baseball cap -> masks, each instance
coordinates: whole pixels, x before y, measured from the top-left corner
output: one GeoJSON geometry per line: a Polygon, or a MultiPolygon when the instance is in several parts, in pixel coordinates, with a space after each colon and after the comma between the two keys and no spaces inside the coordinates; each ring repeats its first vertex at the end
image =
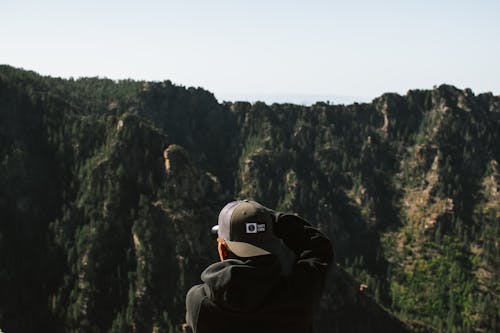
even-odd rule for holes
{"type": "Polygon", "coordinates": [[[218,218],[218,224],[212,228],[212,232],[216,232],[220,238],[224,239],[230,251],[240,257],[251,257],[272,254],[274,254],[280,257],[284,246],[281,240],[274,235],[273,228],[274,222],[276,218],[276,212],[254,201],[244,200],[239,200],[228,203],[221,211],[218,218]]]}

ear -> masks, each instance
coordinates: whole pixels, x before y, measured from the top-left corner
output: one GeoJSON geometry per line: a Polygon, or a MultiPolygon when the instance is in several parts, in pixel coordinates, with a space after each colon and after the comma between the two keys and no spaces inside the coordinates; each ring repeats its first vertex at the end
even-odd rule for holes
{"type": "Polygon", "coordinates": [[[223,240],[218,239],[218,249],[219,257],[221,261],[225,260],[228,256],[230,252],[227,247],[227,246],[223,240]]]}

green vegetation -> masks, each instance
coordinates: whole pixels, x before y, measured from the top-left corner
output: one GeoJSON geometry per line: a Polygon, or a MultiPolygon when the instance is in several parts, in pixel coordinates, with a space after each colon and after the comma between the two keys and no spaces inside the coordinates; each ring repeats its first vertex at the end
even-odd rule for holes
{"type": "Polygon", "coordinates": [[[217,103],[212,94],[202,89],[178,87],[169,82],[116,81],[94,78],[64,80],[0,65],[0,286],[0,326],[8,332],[178,332],[184,319],[184,296],[189,287],[198,282],[201,269],[218,258],[208,230],[216,221],[218,210],[229,200],[248,196],[276,209],[296,211],[325,231],[333,240],[340,269],[330,274],[318,315],[316,331],[369,332],[392,331],[497,332],[500,324],[500,145],[500,99],[490,94],[477,95],[444,85],[429,91],[411,91],[405,96],[387,93],[369,104],[337,105],[318,103],[310,107],[282,104],[217,103]]]}

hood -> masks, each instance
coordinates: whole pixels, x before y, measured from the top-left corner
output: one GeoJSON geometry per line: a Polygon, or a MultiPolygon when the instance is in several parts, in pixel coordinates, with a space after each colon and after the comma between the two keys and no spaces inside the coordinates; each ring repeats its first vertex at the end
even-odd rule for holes
{"type": "Polygon", "coordinates": [[[244,312],[249,311],[261,305],[273,290],[280,279],[281,267],[278,258],[273,255],[262,256],[242,259],[228,259],[211,265],[204,270],[201,276],[202,281],[208,285],[212,293],[212,299],[217,305],[231,310],[244,312]]]}

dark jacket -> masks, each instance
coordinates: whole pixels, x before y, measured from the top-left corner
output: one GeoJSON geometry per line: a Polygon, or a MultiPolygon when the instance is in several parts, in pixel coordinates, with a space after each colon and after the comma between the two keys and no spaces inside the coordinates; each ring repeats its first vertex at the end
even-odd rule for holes
{"type": "Polygon", "coordinates": [[[204,284],[194,286],[189,291],[186,298],[186,321],[195,333],[224,333],[228,332],[277,333],[300,333],[311,332],[313,314],[316,303],[320,295],[324,280],[330,264],[333,260],[333,251],[330,241],[318,230],[299,217],[285,214],[279,216],[274,228],[275,234],[282,239],[287,246],[294,251],[297,259],[289,276],[282,276],[279,260],[273,255],[248,258],[238,258],[228,259],[211,265],[202,273],[201,278],[204,284]]]}

